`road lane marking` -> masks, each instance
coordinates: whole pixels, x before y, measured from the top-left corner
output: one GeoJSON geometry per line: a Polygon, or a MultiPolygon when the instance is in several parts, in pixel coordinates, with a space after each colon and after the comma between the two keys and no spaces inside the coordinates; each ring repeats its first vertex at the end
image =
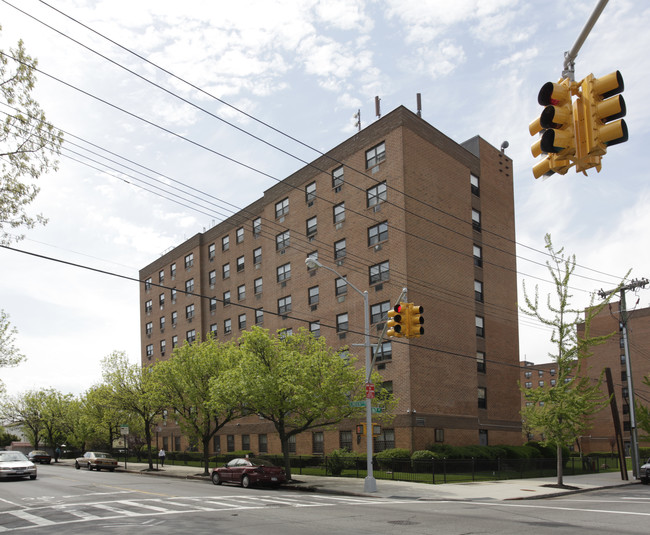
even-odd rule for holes
{"type": "Polygon", "coordinates": [[[8,514],[37,525],[38,526],[47,526],[56,524],[56,522],[34,515],[22,510],[8,512],[8,514]]]}

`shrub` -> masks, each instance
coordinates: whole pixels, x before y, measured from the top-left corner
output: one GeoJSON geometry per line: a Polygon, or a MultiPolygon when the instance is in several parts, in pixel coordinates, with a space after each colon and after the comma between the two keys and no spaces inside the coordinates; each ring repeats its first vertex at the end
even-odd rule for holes
{"type": "Polygon", "coordinates": [[[352,453],[344,449],[342,450],[333,450],[327,457],[327,470],[334,476],[340,476],[343,470],[346,469],[353,468],[357,458],[356,454],[352,453]]]}
{"type": "Polygon", "coordinates": [[[432,452],[428,450],[419,450],[414,452],[411,456],[411,460],[414,471],[417,472],[430,473],[433,469],[433,462],[438,456],[432,452]]]}
{"type": "Polygon", "coordinates": [[[397,448],[392,448],[377,453],[376,458],[382,470],[393,469],[396,464],[402,464],[406,462],[410,464],[411,455],[409,449],[397,448]]]}

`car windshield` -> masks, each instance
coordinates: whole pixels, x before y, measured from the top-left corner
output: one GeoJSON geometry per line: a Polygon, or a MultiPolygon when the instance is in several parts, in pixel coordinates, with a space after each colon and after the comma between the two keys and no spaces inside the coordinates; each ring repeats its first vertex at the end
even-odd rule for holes
{"type": "Polygon", "coordinates": [[[19,461],[26,461],[27,459],[23,453],[19,452],[0,452],[0,462],[19,461]]]}

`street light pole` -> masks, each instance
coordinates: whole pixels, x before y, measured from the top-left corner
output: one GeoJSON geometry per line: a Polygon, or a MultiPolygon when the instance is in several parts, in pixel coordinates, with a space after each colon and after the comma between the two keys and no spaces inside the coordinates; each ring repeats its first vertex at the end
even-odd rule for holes
{"type": "MultiPolygon", "coordinates": [[[[363,297],[364,304],[365,364],[365,377],[366,383],[370,383],[371,375],[371,359],[370,332],[370,322],[369,299],[367,291],[362,291],[356,287],[343,276],[333,268],[324,265],[314,258],[309,257],[305,259],[305,264],[310,268],[323,268],[332,272],[345,281],[349,286],[363,297]]],[[[366,397],[365,403],[366,411],[366,421],[367,475],[364,481],[364,492],[377,492],[376,480],[373,474],[373,456],[372,413],[371,398],[366,397]]]]}

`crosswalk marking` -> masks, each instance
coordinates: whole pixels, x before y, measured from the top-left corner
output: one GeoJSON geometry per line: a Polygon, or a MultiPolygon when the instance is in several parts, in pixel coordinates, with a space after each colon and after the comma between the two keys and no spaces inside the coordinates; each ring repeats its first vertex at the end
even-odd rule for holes
{"type": "Polygon", "coordinates": [[[23,520],[31,522],[39,526],[46,526],[56,524],[56,522],[34,515],[23,510],[18,510],[8,513],[23,520]]]}

